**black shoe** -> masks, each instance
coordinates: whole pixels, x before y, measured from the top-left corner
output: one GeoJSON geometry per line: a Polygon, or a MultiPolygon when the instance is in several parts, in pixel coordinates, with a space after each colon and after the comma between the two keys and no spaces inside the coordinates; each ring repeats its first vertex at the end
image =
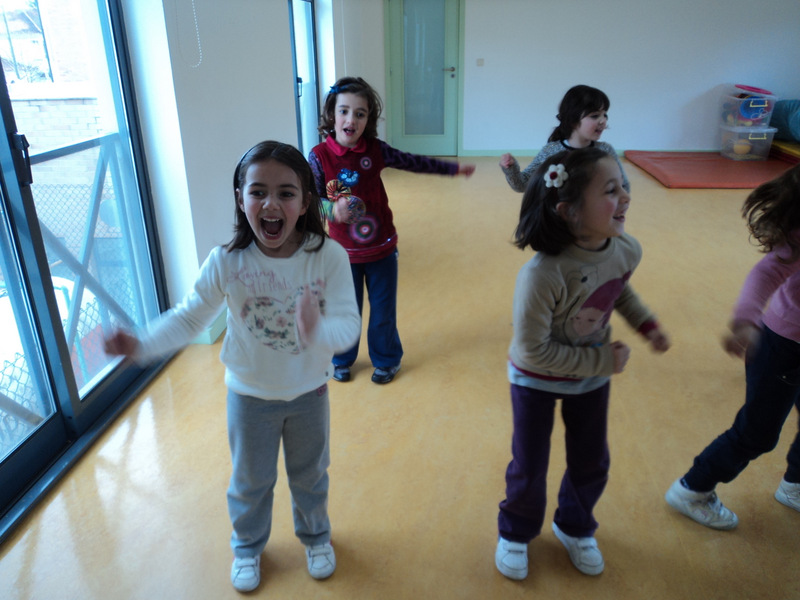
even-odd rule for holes
{"type": "Polygon", "coordinates": [[[380,384],[385,384],[391,382],[394,378],[396,374],[400,369],[400,365],[395,365],[397,366],[384,368],[382,367],[376,368],[371,378],[373,382],[380,384]]]}
{"type": "Polygon", "coordinates": [[[351,376],[350,367],[344,366],[336,366],[335,364],[333,378],[337,381],[342,382],[346,382],[350,380],[351,376]]]}

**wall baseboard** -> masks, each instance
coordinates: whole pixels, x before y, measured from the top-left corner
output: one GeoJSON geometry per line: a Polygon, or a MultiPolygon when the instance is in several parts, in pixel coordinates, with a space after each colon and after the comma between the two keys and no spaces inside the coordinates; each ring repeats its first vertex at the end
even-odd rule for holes
{"type": "Polygon", "coordinates": [[[227,310],[224,310],[209,327],[192,341],[193,344],[202,344],[209,345],[214,344],[224,331],[226,327],[227,310]]]}

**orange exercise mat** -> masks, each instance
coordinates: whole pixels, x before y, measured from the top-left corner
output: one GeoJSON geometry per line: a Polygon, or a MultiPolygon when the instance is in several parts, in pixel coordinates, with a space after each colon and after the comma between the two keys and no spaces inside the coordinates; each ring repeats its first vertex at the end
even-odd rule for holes
{"type": "Polygon", "coordinates": [[[773,159],[758,161],[735,161],[712,152],[669,152],[627,151],[623,154],[627,160],[639,167],[655,178],[667,188],[724,188],[728,189],[753,188],[776,177],[792,166],[789,162],[773,159]]]}

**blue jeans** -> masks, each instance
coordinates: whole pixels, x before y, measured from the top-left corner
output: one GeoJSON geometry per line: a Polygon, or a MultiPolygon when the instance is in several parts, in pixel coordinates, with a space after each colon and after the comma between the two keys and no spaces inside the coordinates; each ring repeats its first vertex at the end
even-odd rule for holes
{"type": "MultiPolygon", "coordinates": [[[[370,311],[367,336],[369,354],[372,365],[377,368],[386,368],[399,365],[404,354],[398,331],[396,315],[398,276],[398,253],[396,249],[390,256],[374,262],[351,264],[359,313],[362,314],[365,284],[370,304],[370,311]]],[[[333,365],[350,367],[356,360],[359,349],[359,341],[354,346],[345,352],[334,356],[333,365]]]]}
{"type": "Polygon", "coordinates": [[[277,467],[280,446],[283,439],[285,464],[292,500],[295,533],[304,545],[315,545],[330,542],[330,525],[327,512],[329,451],[329,402],[327,385],[289,401],[270,401],[227,392],[228,432],[233,465],[228,495],[228,509],[233,528],[231,546],[236,557],[251,557],[261,555],[271,534],[273,493],[278,474],[277,467]]]}
{"type": "MultiPolygon", "coordinates": [[[[783,424],[794,405],[800,411],[800,344],[777,334],[763,326],[762,333],[756,351],[746,365],[746,397],[744,406],[738,411],[732,427],[720,435],[695,458],[693,466],[684,477],[685,484],[694,491],[706,492],[713,490],[719,482],[728,483],[741,473],[751,460],[774,449],[778,443],[783,424]]],[[[788,465],[784,478],[791,483],[800,483],[800,432],[791,445],[787,458],[788,465]]]]}
{"type": "Polygon", "coordinates": [[[527,543],[540,534],[545,515],[546,501],[546,481],[550,452],[550,439],[553,427],[556,399],[562,398],[562,416],[565,426],[565,438],[567,467],[562,479],[554,521],[563,532],[574,537],[590,537],[599,526],[593,516],[593,509],[605,488],[608,478],[610,458],[607,440],[607,420],[610,383],[606,384],[596,390],[578,395],[561,395],[511,384],[513,420],[512,459],[506,471],[506,498],[500,504],[498,527],[500,536],[512,542],[527,543]]]}

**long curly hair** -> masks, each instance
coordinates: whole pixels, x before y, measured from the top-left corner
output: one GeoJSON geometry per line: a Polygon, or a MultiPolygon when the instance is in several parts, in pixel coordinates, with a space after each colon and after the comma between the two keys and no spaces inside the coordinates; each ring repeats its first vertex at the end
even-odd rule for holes
{"type": "Polygon", "coordinates": [[[305,157],[293,146],[275,141],[263,141],[250,148],[241,158],[236,167],[233,178],[235,209],[234,238],[224,246],[229,251],[246,249],[256,238],[244,211],[240,208],[236,190],[244,189],[248,169],[252,164],[274,160],[292,169],[300,180],[303,197],[308,199],[308,205],[305,214],[298,218],[295,229],[302,233],[302,242],[305,243],[311,233],[320,237],[319,245],[307,250],[316,252],[323,246],[326,234],[320,211],[320,202],[313,183],[313,174],[305,157]]]}
{"type": "Polygon", "coordinates": [[[790,263],[800,258],[800,246],[792,233],[800,227],[800,164],[797,164],[776,178],[761,185],[752,191],[743,204],[742,215],[745,219],[751,235],[761,247],[762,252],[767,253],[780,246],[787,245],[790,250],[790,258],[780,258],[783,262],[790,263]]]}
{"type": "Polygon", "coordinates": [[[377,92],[363,79],[359,77],[345,77],[340,79],[332,86],[325,99],[318,129],[320,135],[324,138],[331,136],[335,139],[335,113],[337,97],[339,93],[351,93],[362,97],[367,100],[368,114],[367,121],[363,135],[367,138],[378,138],[377,124],[383,109],[383,104],[377,92]]]}

